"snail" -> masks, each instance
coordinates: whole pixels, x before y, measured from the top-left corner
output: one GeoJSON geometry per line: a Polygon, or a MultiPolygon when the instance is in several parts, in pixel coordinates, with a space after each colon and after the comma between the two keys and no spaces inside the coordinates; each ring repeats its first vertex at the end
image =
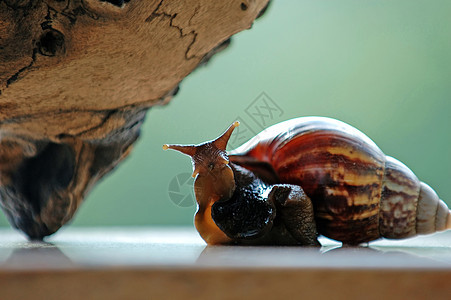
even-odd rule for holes
{"type": "Polygon", "coordinates": [[[194,188],[198,209],[195,216],[195,227],[207,244],[265,244],[318,246],[318,234],[351,245],[356,245],[369,242],[380,238],[399,239],[451,229],[451,212],[447,206],[428,185],[420,181],[409,168],[394,158],[385,155],[371,139],[350,125],[334,119],[322,117],[300,117],[271,126],[233,151],[226,152],[227,143],[234,129],[240,124],[236,121],[218,139],[197,145],[164,145],[163,149],[173,149],[191,156],[194,169],[193,175],[195,179],[194,188]]]}

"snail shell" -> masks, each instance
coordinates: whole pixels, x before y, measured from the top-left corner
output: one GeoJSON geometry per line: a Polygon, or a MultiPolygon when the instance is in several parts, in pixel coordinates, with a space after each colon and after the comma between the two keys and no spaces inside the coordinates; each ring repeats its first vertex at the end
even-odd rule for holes
{"type": "Polygon", "coordinates": [[[313,203],[317,230],[321,235],[350,244],[367,242],[383,237],[393,239],[405,238],[420,234],[426,234],[451,228],[450,211],[447,206],[428,185],[420,181],[410,169],[396,159],[385,155],[371,139],[353,127],[340,121],[322,117],[301,117],[277,124],[265,130],[240,147],[228,153],[230,161],[252,171],[263,178],[268,178],[269,173],[273,181],[301,186],[313,203]]]}

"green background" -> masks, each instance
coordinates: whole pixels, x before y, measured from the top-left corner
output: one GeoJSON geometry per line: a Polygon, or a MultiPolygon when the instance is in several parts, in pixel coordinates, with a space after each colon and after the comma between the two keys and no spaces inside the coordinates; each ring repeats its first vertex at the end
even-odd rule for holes
{"type": "MultiPolygon", "coordinates": [[[[237,117],[256,133],[262,128],[246,113],[262,100],[258,97],[263,92],[283,110],[266,123],[271,124],[299,116],[318,115],[333,117],[344,121],[356,127],[373,139],[386,154],[396,157],[410,167],[420,179],[430,184],[447,203],[451,205],[451,8],[451,0],[420,1],[416,0],[390,1],[323,1],[275,0],[264,17],[256,21],[252,29],[235,35],[231,46],[212,60],[207,66],[197,70],[182,82],[180,92],[168,106],[152,108],[142,129],[142,135],[130,157],[93,189],[70,226],[156,225],[191,225],[196,206],[181,207],[171,201],[168,191],[171,180],[178,174],[190,173],[192,169],[190,159],[173,151],[163,151],[161,147],[163,143],[199,143],[216,137],[237,117]]],[[[180,195],[190,195],[191,188],[188,184],[181,187],[180,195]]],[[[8,226],[2,214],[0,225],[8,226]]]]}

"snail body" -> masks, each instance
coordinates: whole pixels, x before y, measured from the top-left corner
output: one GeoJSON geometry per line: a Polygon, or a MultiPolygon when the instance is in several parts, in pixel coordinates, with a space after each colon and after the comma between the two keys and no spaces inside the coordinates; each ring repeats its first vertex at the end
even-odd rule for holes
{"type": "Polygon", "coordinates": [[[195,146],[166,146],[192,156],[196,175],[195,192],[199,207],[195,220],[196,228],[208,244],[243,243],[260,243],[317,245],[317,233],[350,245],[372,241],[380,238],[399,239],[451,229],[451,213],[446,205],[429,186],[419,180],[411,170],[399,161],[384,154],[371,139],[350,125],[333,119],[320,117],[302,117],[276,124],[263,131],[240,147],[228,153],[224,150],[228,140],[237,123],[233,124],[224,134],[216,140],[195,146]],[[237,213],[245,202],[266,203],[260,207],[264,212],[250,211],[249,206],[241,212],[237,213]],[[235,228],[232,221],[248,228],[243,232],[250,232],[253,225],[253,234],[244,234],[235,228]],[[259,215],[263,220],[245,221],[259,215]],[[207,230],[203,224],[209,223],[207,230]]]}

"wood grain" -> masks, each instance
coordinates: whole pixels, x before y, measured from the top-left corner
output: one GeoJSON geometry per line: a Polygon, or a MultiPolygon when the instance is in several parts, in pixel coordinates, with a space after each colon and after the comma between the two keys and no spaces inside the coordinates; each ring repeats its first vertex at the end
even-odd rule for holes
{"type": "Polygon", "coordinates": [[[75,228],[71,227],[51,238],[51,243],[38,243],[24,242],[22,237],[8,229],[0,229],[0,299],[243,299],[449,299],[451,274],[451,231],[399,241],[381,240],[373,242],[367,247],[341,247],[334,241],[320,238],[322,248],[296,247],[266,247],[206,246],[194,228],[119,228],[75,228]]]}
{"type": "Polygon", "coordinates": [[[178,84],[197,67],[210,59],[212,55],[226,47],[232,35],[249,27],[267,5],[268,0],[239,1],[233,0],[222,1],[200,0],[171,1],[159,0],[140,1],[108,0],[0,0],[0,193],[2,208],[13,226],[23,231],[32,239],[40,239],[54,232],[71,219],[90,187],[128,154],[133,143],[139,137],[139,129],[149,107],[167,103],[178,90],[178,84]]]}
{"type": "Polygon", "coordinates": [[[70,272],[60,271],[7,274],[0,274],[2,289],[2,296],[6,299],[113,299],[269,299],[413,299],[448,299],[451,292],[449,285],[451,276],[449,271],[406,270],[402,271],[384,270],[369,271],[365,270],[311,270],[246,269],[226,270],[209,269],[197,270],[170,269],[154,270],[111,270],[107,271],[87,270],[70,272]]]}

